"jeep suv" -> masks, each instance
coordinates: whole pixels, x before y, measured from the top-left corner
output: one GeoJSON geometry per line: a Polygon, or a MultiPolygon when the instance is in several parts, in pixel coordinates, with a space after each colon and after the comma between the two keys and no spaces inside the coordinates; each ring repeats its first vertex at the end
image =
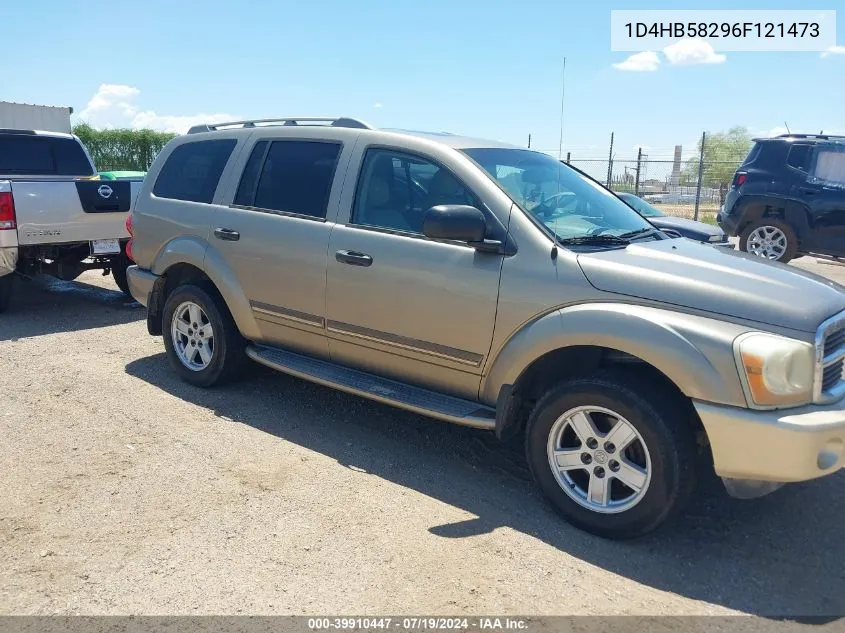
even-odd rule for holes
{"type": "Polygon", "coordinates": [[[697,463],[708,457],[730,493],[745,497],[764,494],[784,483],[826,476],[843,467],[845,428],[843,361],[845,357],[845,293],[832,281],[743,254],[664,235],[601,184],[549,155],[500,143],[451,135],[375,129],[355,119],[284,119],[203,126],[171,141],[157,157],[143,183],[131,221],[129,284],[133,296],[147,307],[147,330],[162,337],[171,366],[187,382],[204,388],[242,376],[247,358],[288,374],[449,422],[491,431],[503,439],[522,439],[534,481],[569,522],[609,538],[633,537],[658,527],[693,494],[697,463]]]}
{"type": "Polygon", "coordinates": [[[834,258],[845,258],[845,137],[793,134],[765,139],[756,139],[747,157],[736,172],[717,221],[730,236],[739,236],[739,250],[768,259],[785,263],[804,254],[811,253],[834,258]]]}

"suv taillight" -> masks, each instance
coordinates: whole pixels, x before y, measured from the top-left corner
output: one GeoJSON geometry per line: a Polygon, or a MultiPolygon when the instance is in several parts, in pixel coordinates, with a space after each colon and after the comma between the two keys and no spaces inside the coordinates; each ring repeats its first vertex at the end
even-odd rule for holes
{"type": "Polygon", "coordinates": [[[734,179],[734,186],[738,187],[745,183],[747,179],[747,172],[736,172],[734,179]]]}
{"type": "Polygon", "coordinates": [[[11,192],[0,192],[0,230],[14,230],[16,227],[16,216],[13,196],[11,192]]]}
{"type": "Polygon", "coordinates": [[[132,236],[134,236],[133,225],[133,217],[132,213],[129,213],[125,221],[125,228],[127,232],[130,236],[130,238],[125,247],[125,253],[128,258],[129,259],[134,262],[133,253],[133,241],[132,236]]]}

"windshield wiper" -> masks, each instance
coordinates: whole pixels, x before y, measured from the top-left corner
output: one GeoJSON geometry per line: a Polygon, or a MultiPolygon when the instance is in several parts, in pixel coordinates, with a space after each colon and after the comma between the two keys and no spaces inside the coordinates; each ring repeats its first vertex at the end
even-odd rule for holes
{"type": "Polygon", "coordinates": [[[607,235],[586,235],[561,239],[558,240],[560,244],[565,245],[626,245],[630,244],[629,240],[623,238],[619,236],[607,235]]]}
{"type": "Polygon", "coordinates": [[[619,237],[625,239],[653,234],[657,232],[657,229],[653,227],[646,227],[621,234],[619,237]]]}

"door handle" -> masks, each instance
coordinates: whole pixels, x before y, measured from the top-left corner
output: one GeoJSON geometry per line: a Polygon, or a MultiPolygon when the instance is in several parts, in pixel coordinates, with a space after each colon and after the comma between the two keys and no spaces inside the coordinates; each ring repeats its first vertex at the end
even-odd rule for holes
{"type": "Polygon", "coordinates": [[[373,262],[373,258],[366,254],[358,252],[345,250],[340,250],[335,253],[335,259],[339,262],[351,265],[369,267],[373,262]]]}
{"type": "Polygon", "coordinates": [[[240,237],[240,233],[234,230],[226,228],[221,228],[219,227],[214,229],[214,235],[219,239],[229,241],[237,241],[240,237]]]}

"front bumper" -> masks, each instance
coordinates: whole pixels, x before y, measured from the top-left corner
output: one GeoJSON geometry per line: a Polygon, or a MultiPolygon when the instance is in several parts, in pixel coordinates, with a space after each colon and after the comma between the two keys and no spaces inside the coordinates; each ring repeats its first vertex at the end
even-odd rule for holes
{"type": "Polygon", "coordinates": [[[834,473],[845,466],[845,402],[824,406],[811,405],[785,410],[761,411],[718,405],[696,401],[694,405],[703,424],[712,450],[715,471],[721,477],[727,479],[773,482],[795,482],[809,480],[834,473]]]}
{"type": "Polygon", "coordinates": [[[146,307],[149,303],[149,297],[158,276],[147,270],[139,268],[136,264],[127,268],[127,280],[130,292],[134,299],[146,307]]]}

